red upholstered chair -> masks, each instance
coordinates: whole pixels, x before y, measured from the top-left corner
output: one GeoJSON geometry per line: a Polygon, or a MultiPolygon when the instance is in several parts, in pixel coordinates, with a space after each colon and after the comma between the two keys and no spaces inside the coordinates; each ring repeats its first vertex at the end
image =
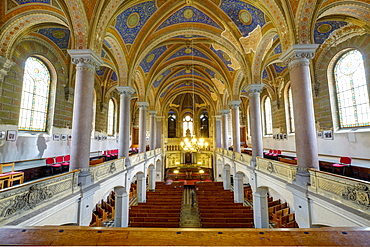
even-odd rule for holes
{"type": "MultiPolygon", "coordinates": [[[[54,174],[54,170],[60,171],[61,173],[62,169],[62,165],[60,163],[56,163],[55,159],[53,158],[47,158],[46,161],[46,165],[51,167],[52,174],[54,174]]],[[[63,157],[61,156],[62,157],[62,161],[63,161],[63,157]]]]}
{"type": "Polygon", "coordinates": [[[61,163],[62,165],[62,170],[65,171],[69,171],[70,159],[70,155],[67,155],[63,157],[63,162],[61,163]]]}
{"type": "Polygon", "coordinates": [[[340,163],[333,164],[332,167],[332,172],[335,173],[336,168],[339,168],[341,171],[341,175],[345,175],[345,168],[351,166],[351,161],[353,160],[349,157],[341,157],[340,159],[340,163]]]}

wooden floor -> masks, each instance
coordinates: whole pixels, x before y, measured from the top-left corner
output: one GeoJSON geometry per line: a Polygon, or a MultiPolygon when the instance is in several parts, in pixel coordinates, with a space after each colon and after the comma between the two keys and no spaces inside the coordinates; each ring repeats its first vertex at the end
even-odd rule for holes
{"type": "Polygon", "coordinates": [[[156,228],[100,228],[68,226],[61,227],[27,227],[23,228],[7,227],[0,228],[0,245],[11,246],[34,246],[38,245],[45,246],[370,246],[370,228],[324,228],[302,229],[217,229],[174,228],[172,229],[156,228]]]}

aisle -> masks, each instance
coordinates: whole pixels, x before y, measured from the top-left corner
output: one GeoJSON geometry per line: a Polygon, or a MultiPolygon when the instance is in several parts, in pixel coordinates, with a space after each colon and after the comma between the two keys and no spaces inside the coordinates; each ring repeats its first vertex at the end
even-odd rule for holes
{"type": "Polygon", "coordinates": [[[194,191],[194,186],[185,186],[184,190],[182,207],[180,223],[180,227],[185,228],[200,228],[201,225],[198,211],[198,207],[196,203],[195,204],[196,199],[196,195],[194,192],[194,205],[192,205],[192,198],[191,191],[194,191]]]}

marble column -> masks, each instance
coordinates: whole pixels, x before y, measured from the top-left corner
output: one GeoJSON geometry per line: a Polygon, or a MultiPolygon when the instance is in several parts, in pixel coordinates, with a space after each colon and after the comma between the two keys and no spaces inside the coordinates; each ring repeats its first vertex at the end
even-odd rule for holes
{"type": "Polygon", "coordinates": [[[81,170],[79,177],[80,182],[84,185],[91,183],[91,176],[89,170],[90,148],[93,114],[94,77],[95,71],[100,65],[103,62],[100,57],[91,50],[87,49],[80,49],[76,50],[67,50],[72,59],[72,63],[76,64],[76,76],[72,126],[72,138],[70,166],[71,170],[77,169],[81,170]]]}
{"type": "Polygon", "coordinates": [[[312,168],[319,169],[318,153],[315,123],[314,109],[313,102],[310,69],[310,59],[314,58],[314,53],[318,45],[314,44],[300,44],[298,45],[294,45],[281,55],[280,59],[289,66],[290,78],[291,82],[293,107],[295,131],[295,136],[298,170],[296,178],[296,183],[306,186],[309,181],[309,175],[308,168],[312,168]]]}
{"type": "Polygon", "coordinates": [[[0,95],[2,95],[3,81],[4,83],[5,77],[8,73],[11,67],[15,65],[16,64],[12,61],[4,57],[0,56],[0,95]]]}
{"type": "Polygon", "coordinates": [[[157,130],[156,137],[156,148],[162,148],[162,144],[163,128],[163,121],[164,117],[162,116],[157,116],[156,119],[157,120],[156,127],[156,132],[157,130]]]}
{"type": "Polygon", "coordinates": [[[146,117],[147,109],[149,105],[147,102],[138,102],[139,112],[139,153],[147,151],[146,150],[146,117]]]}
{"type": "Polygon", "coordinates": [[[230,111],[228,110],[224,110],[220,111],[222,112],[222,146],[224,149],[228,149],[228,115],[230,111]]]}
{"type": "Polygon", "coordinates": [[[215,129],[214,133],[215,141],[215,147],[218,148],[222,148],[222,116],[220,115],[216,115],[215,118],[215,129]]]}
{"type": "Polygon", "coordinates": [[[146,202],[146,181],[145,174],[143,173],[138,173],[137,176],[137,192],[138,202],[146,202]]]}
{"type": "Polygon", "coordinates": [[[129,194],[127,193],[125,188],[121,186],[116,186],[118,187],[114,187],[115,195],[115,202],[114,223],[114,227],[128,227],[129,217],[129,194]]]}
{"type": "Polygon", "coordinates": [[[135,92],[134,88],[133,88],[129,86],[118,86],[116,87],[120,95],[120,102],[119,135],[118,145],[119,153],[119,158],[126,157],[130,156],[129,155],[130,141],[130,122],[131,114],[130,116],[131,102],[131,97],[134,92],[135,92]]]}
{"type": "Polygon", "coordinates": [[[156,111],[149,111],[150,119],[150,145],[149,143],[150,150],[154,150],[156,147],[155,148],[156,140],[156,133],[155,129],[156,119],[156,111]]]}
{"type": "Polygon", "coordinates": [[[250,84],[247,89],[249,99],[250,103],[250,122],[252,148],[252,161],[256,163],[256,157],[263,157],[263,146],[262,131],[261,118],[260,95],[261,91],[262,93],[263,85],[261,84],[250,84]]]}
{"type": "Polygon", "coordinates": [[[232,122],[233,128],[232,126],[233,136],[233,151],[236,152],[241,153],[240,144],[240,122],[239,109],[241,102],[242,101],[233,101],[231,102],[232,110],[232,122]]]}

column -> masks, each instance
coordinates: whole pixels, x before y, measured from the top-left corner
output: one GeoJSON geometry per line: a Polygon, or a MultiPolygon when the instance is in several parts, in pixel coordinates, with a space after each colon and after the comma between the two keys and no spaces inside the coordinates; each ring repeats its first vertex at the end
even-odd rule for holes
{"type": "Polygon", "coordinates": [[[252,148],[252,161],[256,163],[256,157],[263,157],[263,144],[262,133],[261,118],[260,95],[261,91],[262,93],[263,85],[261,84],[250,84],[247,89],[249,99],[250,103],[250,122],[252,148]]]}
{"type": "Polygon", "coordinates": [[[289,66],[292,94],[295,131],[295,136],[298,170],[296,177],[296,183],[306,186],[309,181],[309,175],[308,168],[312,168],[319,169],[318,154],[314,110],[311,84],[310,65],[310,61],[314,56],[314,52],[318,46],[313,44],[301,44],[297,45],[294,45],[281,55],[280,59],[289,66]]]}
{"type": "Polygon", "coordinates": [[[119,158],[126,157],[130,156],[129,155],[130,141],[130,122],[131,114],[130,116],[131,102],[131,97],[134,92],[135,92],[134,88],[133,88],[129,86],[118,86],[116,87],[120,95],[120,102],[119,135],[118,145],[119,153],[119,158]]]}
{"type": "Polygon", "coordinates": [[[222,148],[222,116],[220,115],[216,115],[215,118],[215,127],[214,131],[215,145],[213,145],[217,148],[222,148]]]}
{"type": "Polygon", "coordinates": [[[269,228],[269,224],[268,205],[268,201],[267,190],[266,192],[265,189],[257,189],[257,191],[253,193],[253,204],[254,222],[255,228],[269,228]],[[264,191],[258,191],[260,190],[264,190],[264,191]]]}
{"type": "Polygon", "coordinates": [[[138,202],[146,202],[146,183],[145,174],[143,173],[138,173],[137,176],[137,192],[138,202]]]}
{"type": "Polygon", "coordinates": [[[150,105],[146,102],[138,102],[139,112],[139,153],[147,151],[146,150],[146,113],[147,107],[150,105]]]}
{"type": "Polygon", "coordinates": [[[114,187],[115,195],[115,202],[114,223],[114,227],[128,227],[129,217],[129,196],[125,188],[121,186],[116,186],[118,187],[114,187]]]}
{"type": "Polygon", "coordinates": [[[243,181],[243,174],[237,173],[234,177],[234,202],[237,203],[242,203],[244,202],[244,198],[243,181]]]}
{"type": "Polygon", "coordinates": [[[162,144],[163,128],[163,121],[164,117],[162,116],[157,116],[156,119],[157,120],[156,127],[157,131],[156,136],[156,148],[162,148],[162,144]]]}
{"type": "Polygon", "coordinates": [[[155,145],[156,141],[155,138],[156,132],[155,133],[156,116],[157,111],[149,111],[150,119],[150,145],[149,143],[150,150],[154,150],[155,149],[155,145]]]}
{"type": "Polygon", "coordinates": [[[226,165],[223,170],[223,184],[224,190],[230,190],[231,185],[230,178],[230,166],[228,165],[226,165]]]}
{"type": "Polygon", "coordinates": [[[229,110],[222,110],[222,135],[223,147],[224,149],[228,149],[228,118],[229,110]]]}
{"type": "Polygon", "coordinates": [[[5,77],[8,73],[11,67],[15,65],[16,64],[12,61],[4,57],[0,56],[0,95],[2,95],[3,82],[4,82],[5,77]]]}
{"type": "Polygon", "coordinates": [[[149,181],[149,189],[151,190],[155,190],[156,180],[156,171],[154,167],[155,166],[150,165],[152,166],[149,166],[149,173],[150,171],[149,178],[150,178],[149,181]]]}
{"type": "Polygon", "coordinates": [[[241,102],[242,101],[233,101],[231,102],[232,110],[232,119],[233,129],[232,127],[233,135],[233,151],[236,152],[241,153],[240,146],[240,126],[239,109],[241,102]]]}
{"type": "Polygon", "coordinates": [[[79,180],[84,185],[91,182],[91,176],[89,170],[90,146],[93,115],[92,108],[93,110],[94,78],[95,70],[101,66],[99,65],[103,62],[100,57],[91,50],[87,49],[80,49],[76,50],[67,50],[72,59],[72,63],[76,64],[76,73],[75,92],[73,109],[72,132],[71,159],[70,160],[70,169],[80,169],[79,180]]]}

